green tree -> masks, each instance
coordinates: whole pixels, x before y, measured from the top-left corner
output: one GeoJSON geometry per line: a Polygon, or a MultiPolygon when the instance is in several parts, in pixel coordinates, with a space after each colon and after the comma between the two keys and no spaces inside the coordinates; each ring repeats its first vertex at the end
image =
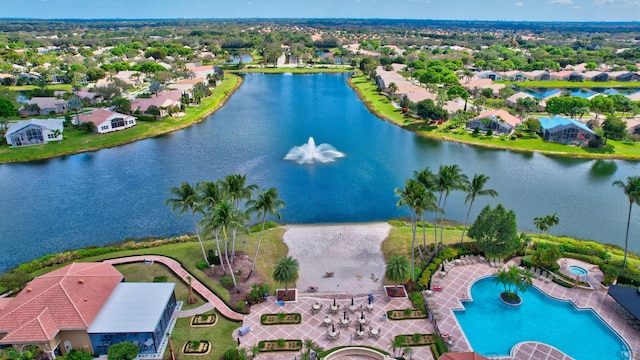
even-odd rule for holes
{"type": "Polygon", "coordinates": [[[540,240],[542,231],[544,231],[548,230],[547,218],[546,217],[536,217],[533,219],[534,225],[539,231],[539,233],[538,237],[540,240]]]}
{"type": "Polygon", "coordinates": [[[18,268],[10,271],[6,272],[0,276],[0,287],[10,290],[18,291],[24,287],[27,283],[33,279],[33,276],[28,272],[18,268]]]}
{"type": "MultiPolygon", "coordinates": [[[[196,186],[199,196],[201,206],[206,213],[212,213],[217,205],[226,199],[226,194],[223,189],[222,182],[220,180],[213,182],[198,182],[196,186]]],[[[220,263],[224,274],[226,275],[227,273],[220,246],[219,237],[219,233],[217,228],[213,228],[214,235],[217,253],[221,260],[220,263]]]]}
{"type": "Polygon", "coordinates": [[[459,85],[454,85],[456,86],[452,86],[447,92],[447,94],[451,100],[452,99],[460,98],[465,100],[464,111],[467,111],[467,102],[470,96],[469,92],[461,86],[459,85]]]}
{"type": "Polygon", "coordinates": [[[273,273],[273,277],[275,281],[285,284],[285,290],[289,289],[288,288],[288,283],[295,282],[298,278],[299,262],[291,256],[287,256],[277,261],[276,266],[273,273]]]}
{"type": "Polygon", "coordinates": [[[603,95],[598,95],[589,100],[589,106],[590,110],[596,114],[595,120],[598,120],[599,115],[603,113],[613,111],[614,107],[614,103],[612,99],[607,96],[603,95]]]}
{"type": "MultiPolygon", "coordinates": [[[[436,189],[435,178],[435,174],[428,168],[423,169],[418,172],[414,171],[414,178],[424,186],[427,194],[424,200],[421,204],[420,210],[422,228],[423,240],[423,247],[426,252],[426,225],[424,219],[424,215],[425,211],[435,212],[438,210],[437,206],[437,199],[433,193],[436,189]]],[[[436,242],[437,240],[434,236],[434,246],[437,246],[436,242]]]]}
{"type": "Polygon", "coordinates": [[[532,262],[535,266],[540,267],[549,268],[556,264],[558,259],[562,256],[562,253],[558,247],[551,245],[545,246],[538,246],[532,255],[532,262]]]}
{"type": "Polygon", "coordinates": [[[195,213],[203,213],[198,194],[195,188],[186,182],[182,182],[179,187],[172,187],[169,191],[174,197],[166,200],[164,205],[170,205],[173,212],[174,211],[178,210],[178,217],[188,211],[191,213],[194,226],[199,244],[201,248],[204,259],[209,267],[210,265],[203,244],[200,234],[199,227],[196,221],[195,213]]]}
{"type": "Polygon", "coordinates": [[[408,281],[410,277],[410,266],[409,261],[406,257],[399,255],[392,255],[387,264],[385,275],[388,279],[394,283],[396,288],[398,283],[402,284],[408,281]]]}
{"type": "Polygon", "coordinates": [[[528,119],[525,123],[526,126],[528,130],[531,134],[535,134],[541,131],[541,125],[539,120],[537,119],[531,118],[533,119],[528,119]]]}
{"type": "Polygon", "coordinates": [[[469,207],[465,221],[462,234],[460,243],[462,244],[471,210],[475,200],[479,196],[487,196],[496,197],[498,194],[496,190],[490,189],[484,189],[484,187],[490,178],[483,174],[474,174],[473,179],[469,182],[466,183],[466,191],[465,204],[469,201],[469,207]]]}
{"type": "Polygon", "coordinates": [[[426,99],[421,101],[416,104],[416,111],[419,116],[426,120],[440,120],[448,118],[448,112],[443,108],[438,106],[430,99],[426,99]]]}
{"type": "Polygon", "coordinates": [[[516,108],[517,110],[525,113],[526,117],[528,117],[529,113],[537,110],[537,104],[534,99],[529,97],[524,97],[526,98],[518,98],[516,104],[516,108]]]}
{"type": "Polygon", "coordinates": [[[547,229],[547,241],[548,239],[551,226],[552,227],[558,224],[559,223],[559,219],[556,214],[555,212],[554,214],[545,216],[544,220],[546,224],[547,229]]]}
{"type": "Polygon", "coordinates": [[[131,103],[129,99],[125,98],[114,98],[112,102],[115,111],[120,112],[118,113],[129,114],[131,111],[131,103]]]}
{"type": "Polygon", "coordinates": [[[614,181],[612,185],[621,188],[627,197],[629,202],[629,206],[626,230],[625,240],[624,255],[622,267],[626,267],[627,254],[628,250],[628,242],[630,222],[632,207],[634,203],[640,206],[640,176],[631,176],[627,178],[626,183],[620,180],[614,181]]]}
{"type": "Polygon", "coordinates": [[[250,213],[257,212],[258,217],[262,216],[260,235],[251,269],[247,277],[248,280],[254,269],[260,249],[262,239],[267,215],[271,214],[276,216],[278,220],[281,220],[281,215],[278,210],[278,208],[284,208],[284,202],[279,198],[277,189],[272,187],[268,190],[263,190],[257,194],[256,199],[251,199],[246,203],[250,213]]]}
{"type": "Polygon", "coordinates": [[[485,252],[486,256],[491,257],[506,257],[515,253],[520,246],[520,239],[517,232],[516,216],[512,210],[507,211],[500,203],[493,209],[488,205],[481,211],[473,225],[469,229],[468,236],[476,240],[480,250],[485,252]]]}
{"type": "Polygon", "coordinates": [[[415,281],[414,275],[416,232],[418,212],[417,208],[420,208],[422,200],[428,195],[423,184],[414,179],[406,179],[404,189],[398,188],[395,189],[395,193],[400,199],[397,204],[398,207],[406,206],[409,208],[412,234],[411,257],[411,277],[412,281],[415,281]]]}
{"type": "MultiPolygon", "coordinates": [[[[461,173],[458,165],[454,164],[452,165],[441,165],[435,179],[436,188],[439,193],[437,208],[441,210],[440,225],[440,245],[436,247],[436,254],[439,250],[439,247],[443,247],[443,236],[444,218],[447,198],[453,190],[464,190],[465,184],[469,181],[466,175],[461,173]],[[442,208],[440,206],[442,200],[442,208]]],[[[437,217],[437,211],[436,213],[436,219],[437,217]]]]}
{"type": "Polygon", "coordinates": [[[0,97],[0,117],[8,118],[9,117],[17,115],[17,109],[13,102],[9,99],[8,98],[0,97]]]}
{"type": "Polygon", "coordinates": [[[132,360],[138,356],[140,350],[138,346],[131,342],[123,342],[114,344],[109,347],[107,356],[109,360],[132,360]]]}
{"type": "Polygon", "coordinates": [[[76,122],[79,127],[80,124],[78,114],[82,109],[83,105],[81,100],[79,98],[75,97],[70,99],[67,103],[67,107],[70,111],[74,111],[76,115],[76,122]]]}
{"type": "Polygon", "coordinates": [[[156,95],[157,98],[158,94],[158,93],[162,91],[162,86],[160,82],[156,81],[152,81],[149,86],[149,92],[150,92],[156,95]]]}
{"type": "Polygon", "coordinates": [[[606,118],[607,119],[603,122],[602,126],[604,137],[608,139],[619,140],[624,139],[627,134],[627,123],[621,120],[615,116],[611,115],[606,118]]]}
{"type": "MultiPolygon", "coordinates": [[[[257,189],[257,185],[253,184],[249,185],[246,184],[246,174],[232,174],[226,176],[223,182],[224,189],[229,197],[230,201],[236,209],[240,209],[242,200],[251,198],[253,194],[253,191],[257,189]]],[[[235,249],[236,231],[235,227],[232,231],[232,240],[231,261],[233,262],[235,255],[235,249]]]]}
{"type": "Polygon", "coordinates": [[[505,291],[500,295],[505,299],[512,300],[519,299],[518,292],[525,292],[527,288],[533,285],[533,274],[529,271],[525,269],[520,271],[516,266],[512,266],[507,269],[502,269],[497,272],[494,278],[494,282],[503,285],[505,291]]]}

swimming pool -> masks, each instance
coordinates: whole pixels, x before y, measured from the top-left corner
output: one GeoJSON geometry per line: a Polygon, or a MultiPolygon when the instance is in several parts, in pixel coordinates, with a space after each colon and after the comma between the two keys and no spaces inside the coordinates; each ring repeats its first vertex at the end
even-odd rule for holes
{"type": "Polygon", "coordinates": [[[465,310],[456,310],[454,313],[474,351],[483,355],[498,354],[505,356],[509,355],[512,347],[521,342],[534,341],[545,343],[562,351],[573,358],[583,360],[617,359],[621,350],[629,351],[622,339],[591,310],[578,310],[569,302],[552,299],[533,287],[521,294],[524,303],[518,307],[507,306],[499,300],[498,295],[503,290],[502,286],[493,283],[493,276],[481,279],[474,283],[471,289],[472,302],[464,302],[465,310]]]}
{"type": "Polygon", "coordinates": [[[588,271],[585,269],[579,266],[578,266],[573,265],[568,267],[569,271],[575,275],[578,275],[583,276],[588,274],[588,271]]]}

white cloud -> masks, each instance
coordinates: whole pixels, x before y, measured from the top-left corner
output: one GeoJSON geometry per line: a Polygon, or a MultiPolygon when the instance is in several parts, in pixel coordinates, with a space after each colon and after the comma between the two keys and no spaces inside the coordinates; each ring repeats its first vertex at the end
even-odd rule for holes
{"type": "Polygon", "coordinates": [[[573,4],[574,1],[572,0],[551,0],[550,3],[555,4],[573,4]]]}
{"type": "Polygon", "coordinates": [[[593,3],[595,5],[600,5],[611,4],[615,1],[611,0],[594,0],[593,3]]]}
{"type": "Polygon", "coordinates": [[[522,2],[517,2],[513,5],[515,6],[522,7],[526,5],[522,2]]]}

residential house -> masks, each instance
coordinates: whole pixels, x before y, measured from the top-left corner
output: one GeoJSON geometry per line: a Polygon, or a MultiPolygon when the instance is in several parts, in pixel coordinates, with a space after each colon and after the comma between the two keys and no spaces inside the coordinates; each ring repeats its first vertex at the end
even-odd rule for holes
{"type": "Polygon", "coordinates": [[[500,109],[485,112],[470,120],[466,124],[467,129],[473,130],[477,128],[481,131],[486,131],[491,129],[493,133],[500,134],[508,134],[512,132],[518,124],[522,123],[521,119],[508,113],[507,111],[500,109]]]}
{"type": "Polygon", "coordinates": [[[13,75],[11,74],[0,73],[0,83],[1,85],[10,86],[15,84],[15,79],[13,75]]]}
{"type": "Polygon", "coordinates": [[[160,111],[160,118],[168,115],[167,109],[170,107],[181,107],[182,92],[179,90],[170,90],[168,91],[159,92],[157,95],[153,95],[149,98],[137,98],[131,101],[131,112],[147,113],[150,106],[156,106],[160,111]]]}
{"type": "Polygon", "coordinates": [[[199,77],[193,77],[195,78],[184,79],[176,82],[172,84],[168,85],[169,88],[179,90],[183,93],[190,93],[194,86],[199,83],[203,83],[208,85],[209,81],[205,78],[199,77]]]}
{"type": "Polygon", "coordinates": [[[550,79],[553,80],[577,81],[584,81],[584,77],[580,74],[572,70],[563,70],[559,71],[550,73],[550,79]]]}
{"type": "Polygon", "coordinates": [[[397,90],[395,92],[396,96],[401,97],[406,95],[411,102],[416,103],[426,99],[430,99],[435,101],[437,96],[424,87],[422,87],[418,81],[410,81],[400,74],[398,72],[406,67],[406,65],[393,63],[392,66],[393,70],[388,71],[383,67],[379,65],[376,69],[376,81],[381,88],[388,89],[389,84],[393,83],[397,86],[397,90]]]}
{"type": "Polygon", "coordinates": [[[159,352],[163,339],[168,336],[167,332],[176,303],[174,292],[175,283],[124,283],[122,275],[109,263],[73,263],[35,278],[16,296],[0,303],[0,346],[11,346],[19,350],[31,345],[38,345],[51,357],[67,354],[72,350],[83,350],[96,355],[106,355],[110,345],[128,341],[139,346],[141,354],[153,354],[159,352]]]}
{"type": "Polygon", "coordinates": [[[532,95],[528,93],[524,92],[517,92],[517,93],[505,99],[505,104],[509,107],[514,108],[518,107],[517,106],[518,99],[525,98],[530,98],[534,100],[535,101],[537,105],[537,109],[540,111],[544,111],[546,106],[546,102],[543,100],[539,99],[532,95]]]}
{"type": "Polygon", "coordinates": [[[31,119],[29,120],[16,122],[11,124],[8,128],[5,137],[8,144],[12,146],[22,146],[43,144],[52,141],[59,141],[63,139],[63,119],[31,119]]]}
{"type": "Polygon", "coordinates": [[[634,93],[626,96],[633,101],[640,101],[640,91],[634,93]]]}
{"type": "Polygon", "coordinates": [[[520,82],[529,80],[529,77],[527,73],[517,70],[512,70],[514,71],[509,71],[502,73],[504,79],[505,78],[509,80],[509,81],[513,81],[520,82]]]}
{"type": "Polygon", "coordinates": [[[488,88],[492,88],[493,97],[499,97],[499,90],[507,86],[504,84],[493,84],[493,81],[490,79],[482,79],[474,77],[466,81],[461,82],[461,85],[474,96],[478,96],[478,93],[483,89],[488,88]]]}
{"type": "Polygon", "coordinates": [[[623,120],[626,120],[628,133],[632,135],[640,135],[640,119],[634,118],[630,118],[626,119],[623,120]]]}
{"type": "Polygon", "coordinates": [[[547,81],[551,80],[551,73],[545,70],[535,70],[533,71],[525,72],[525,73],[531,81],[532,80],[536,80],[547,81]]]}
{"type": "Polygon", "coordinates": [[[216,66],[210,65],[204,66],[199,63],[187,63],[185,65],[188,71],[195,73],[195,77],[205,78],[209,75],[216,74],[221,78],[225,75],[222,69],[216,66]]]}
{"type": "Polygon", "coordinates": [[[23,106],[20,110],[20,114],[34,115],[38,115],[59,114],[67,112],[67,101],[53,97],[34,97],[29,100],[28,105],[36,105],[39,110],[35,110],[32,108],[23,106]]]}
{"type": "Polygon", "coordinates": [[[541,129],[543,133],[543,138],[548,141],[566,144],[579,145],[586,145],[588,141],[597,137],[594,131],[590,129],[584,124],[572,119],[557,115],[550,118],[542,117],[537,119],[540,121],[541,129]]]}
{"type": "Polygon", "coordinates": [[[481,71],[476,73],[475,76],[476,77],[480,79],[489,79],[493,81],[500,81],[504,78],[499,74],[491,70],[484,70],[486,71],[481,71]]]}
{"type": "Polygon", "coordinates": [[[623,71],[617,71],[615,72],[611,72],[609,73],[609,77],[611,80],[625,82],[630,82],[634,81],[635,82],[640,81],[640,74],[635,72],[623,71]]]}
{"type": "Polygon", "coordinates": [[[101,134],[126,129],[136,125],[136,118],[132,116],[110,111],[105,109],[98,109],[88,114],[83,114],[78,116],[78,120],[80,124],[89,122],[93,123],[94,131],[101,134]]]}
{"type": "Polygon", "coordinates": [[[584,79],[588,81],[605,82],[609,80],[609,74],[605,72],[599,71],[588,71],[583,73],[584,79]]]}

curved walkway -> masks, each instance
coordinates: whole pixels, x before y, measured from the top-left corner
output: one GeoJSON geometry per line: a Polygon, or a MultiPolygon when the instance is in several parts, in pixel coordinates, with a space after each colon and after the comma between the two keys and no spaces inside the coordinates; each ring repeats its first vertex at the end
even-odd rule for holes
{"type": "Polygon", "coordinates": [[[168,257],[153,255],[145,255],[143,256],[135,256],[105,260],[103,261],[112,265],[136,262],[151,261],[161,263],[168,267],[170,269],[186,283],[188,282],[187,277],[191,277],[192,288],[209,302],[213,304],[215,308],[224,316],[233,320],[244,321],[244,315],[231,310],[222,300],[183,268],[180,263],[175,260],[168,257]]]}

